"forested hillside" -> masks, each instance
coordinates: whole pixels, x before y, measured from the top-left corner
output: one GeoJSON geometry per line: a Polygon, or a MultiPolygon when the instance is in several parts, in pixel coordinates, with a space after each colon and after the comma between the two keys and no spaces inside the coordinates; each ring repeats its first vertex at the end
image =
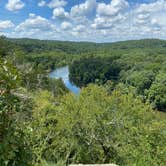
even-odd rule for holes
{"type": "Polygon", "coordinates": [[[77,164],[81,163],[86,164],[114,163],[123,166],[165,166],[166,160],[166,96],[166,40],[148,39],[136,41],[129,41],[113,43],[102,43],[46,41],[31,39],[10,39],[3,36],[0,39],[0,166],[59,166],[67,165],[72,163],[77,164]],[[81,91],[79,95],[72,94],[65,86],[61,79],[50,79],[49,72],[59,67],[68,65],[70,70],[70,78],[72,82],[81,87],[81,91]]]}

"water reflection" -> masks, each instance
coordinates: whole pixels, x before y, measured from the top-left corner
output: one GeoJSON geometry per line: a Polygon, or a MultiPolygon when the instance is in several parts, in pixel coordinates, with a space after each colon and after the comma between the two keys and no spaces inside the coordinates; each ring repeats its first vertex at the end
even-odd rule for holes
{"type": "Polygon", "coordinates": [[[60,79],[58,78],[61,78],[62,79],[65,85],[69,90],[75,94],[78,94],[80,92],[80,88],[70,82],[69,77],[69,70],[68,66],[64,66],[66,67],[62,67],[55,70],[48,75],[52,78],[60,79]]]}

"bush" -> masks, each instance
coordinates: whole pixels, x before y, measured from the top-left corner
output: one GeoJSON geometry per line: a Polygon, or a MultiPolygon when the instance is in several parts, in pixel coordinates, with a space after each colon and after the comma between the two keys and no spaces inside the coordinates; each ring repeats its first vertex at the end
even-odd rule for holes
{"type": "Polygon", "coordinates": [[[36,108],[33,113],[34,121],[32,125],[33,130],[33,134],[36,138],[33,146],[36,156],[36,161],[40,163],[43,159],[49,162],[57,163],[59,161],[63,161],[66,163],[82,163],[86,164],[91,163],[115,163],[121,165],[159,165],[164,166],[166,161],[164,155],[166,151],[166,144],[164,141],[166,137],[165,132],[165,122],[159,121],[149,105],[143,103],[140,99],[136,97],[129,91],[123,91],[119,88],[115,89],[110,96],[103,87],[91,85],[86,88],[83,88],[79,97],[69,94],[56,99],[47,92],[42,92],[36,99],[36,108]]]}

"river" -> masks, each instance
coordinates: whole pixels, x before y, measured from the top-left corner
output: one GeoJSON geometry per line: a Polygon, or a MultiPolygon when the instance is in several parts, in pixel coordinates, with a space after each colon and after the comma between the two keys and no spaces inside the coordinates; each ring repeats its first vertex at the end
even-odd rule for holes
{"type": "Polygon", "coordinates": [[[64,66],[66,67],[61,67],[53,71],[49,74],[50,78],[54,78],[57,79],[61,78],[63,81],[66,87],[73,93],[77,95],[78,93],[79,95],[80,90],[81,89],[72,83],[71,82],[69,78],[69,70],[68,66],[64,66]]]}

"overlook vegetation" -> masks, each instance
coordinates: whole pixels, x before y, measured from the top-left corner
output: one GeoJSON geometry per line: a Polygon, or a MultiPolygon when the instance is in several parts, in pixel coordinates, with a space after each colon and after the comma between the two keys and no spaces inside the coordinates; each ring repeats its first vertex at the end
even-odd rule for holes
{"type": "Polygon", "coordinates": [[[113,163],[124,166],[165,166],[166,160],[166,116],[165,114],[166,108],[166,41],[158,40],[157,39],[100,44],[51,41],[44,41],[28,39],[9,39],[5,37],[0,37],[0,166],[38,166],[67,165],[73,163],[82,163],[87,164],[92,163],[113,163]],[[81,87],[81,93],[77,96],[71,93],[65,86],[61,79],[52,79],[48,77],[49,72],[63,65],[69,65],[70,73],[70,79],[77,85],[81,87]]]}

